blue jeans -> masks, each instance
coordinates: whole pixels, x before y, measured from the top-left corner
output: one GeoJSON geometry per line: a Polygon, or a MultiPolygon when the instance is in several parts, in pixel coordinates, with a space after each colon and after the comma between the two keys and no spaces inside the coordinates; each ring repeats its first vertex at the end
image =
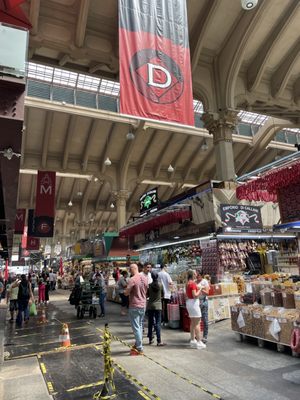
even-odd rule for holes
{"type": "Polygon", "coordinates": [[[153,338],[153,326],[154,328],[156,333],[157,339],[157,344],[161,343],[161,319],[162,311],[160,310],[148,310],[148,332],[149,342],[151,342],[153,338]]]}
{"type": "Polygon", "coordinates": [[[105,305],[106,293],[100,293],[99,296],[100,313],[103,317],[105,314],[105,305]]]}
{"type": "Polygon", "coordinates": [[[143,340],[143,321],[145,313],[145,309],[143,308],[129,308],[129,317],[132,328],[135,338],[135,346],[137,350],[142,351],[143,349],[142,338],[143,340]]]}
{"type": "Polygon", "coordinates": [[[204,300],[200,300],[200,307],[202,316],[203,326],[203,336],[206,340],[207,339],[208,333],[208,302],[207,298],[204,300]]]}
{"type": "Polygon", "coordinates": [[[24,314],[24,321],[29,320],[29,300],[25,301],[19,300],[18,303],[18,313],[16,321],[16,324],[20,327],[22,326],[23,320],[23,312],[24,314]]]}

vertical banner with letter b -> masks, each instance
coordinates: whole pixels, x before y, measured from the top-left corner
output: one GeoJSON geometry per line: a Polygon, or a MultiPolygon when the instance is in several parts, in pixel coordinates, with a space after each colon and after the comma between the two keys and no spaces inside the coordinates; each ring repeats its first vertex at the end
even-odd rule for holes
{"type": "Polygon", "coordinates": [[[119,0],[119,49],[120,71],[120,112],[145,118],[170,121],[188,125],[194,125],[192,86],[187,20],[186,0],[152,0],[147,2],[138,0],[119,0]]]}
{"type": "Polygon", "coordinates": [[[35,237],[53,237],[54,226],[55,206],[55,191],[56,173],[47,171],[38,171],[37,182],[36,197],[35,220],[35,237]]]}

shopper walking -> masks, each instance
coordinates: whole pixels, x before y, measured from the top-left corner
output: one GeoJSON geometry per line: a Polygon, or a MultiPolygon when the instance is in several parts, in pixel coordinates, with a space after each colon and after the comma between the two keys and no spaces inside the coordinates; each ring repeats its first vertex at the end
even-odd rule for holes
{"type": "Polygon", "coordinates": [[[118,282],[118,292],[121,299],[121,315],[123,316],[127,315],[127,313],[129,305],[129,297],[124,294],[124,292],[127,286],[129,281],[128,272],[125,270],[121,272],[121,276],[118,282]]]}
{"type": "Polygon", "coordinates": [[[166,269],[167,269],[167,266],[162,264],[161,266],[161,270],[159,274],[159,280],[163,287],[163,293],[164,293],[162,301],[162,320],[163,324],[167,324],[168,322],[168,317],[167,306],[170,302],[171,296],[171,289],[173,285],[173,282],[169,274],[166,269]]]}
{"type": "Polygon", "coordinates": [[[148,294],[149,299],[148,300],[147,310],[148,314],[148,336],[150,345],[154,343],[153,334],[153,327],[156,333],[157,341],[157,346],[163,346],[166,344],[161,341],[161,325],[162,305],[163,289],[162,285],[158,280],[158,273],[154,271],[151,273],[152,283],[149,285],[148,294]]]}
{"type": "Polygon", "coordinates": [[[39,280],[38,287],[38,303],[40,304],[45,303],[45,292],[46,286],[44,281],[42,278],[39,280]]]}
{"type": "Polygon", "coordinates": [[[30,284],[28,281],[25,274],[21,274],[21,279],[16,281],[16,282],[11,286],[14,287],[18,286],[18,313],[16,321],[16,323],[18,327],[22,327],[23,321],[26,322],[29,320],[29,301],[31,298],[33,302],[34,300],[30,284]]]}
{"type": "Polygon", "coordinates": [[[98,286],[99,290],[99,300],[100,312],[99,317],[105,317],[106,310],[105,309],[105,302],[107,294],[107,289],[105,280],[103,275],[102,272],[100,272],[96,274],[96,285],[98,286]]]}
{"type": "Polygon", "coordinates": [[[203,277],[200,271],[197,271],[196,278],[196,283],[199,290],[200,288],[200,297],[199,297],[201,313],[203,324],[203,337],[202,341],[203,343],[207,343],[208,331],[208,296],[210,288],[210,286],[208,280],[204,278],[203,277]]]}
{"type": "Polygon", "coordinates": [[[130,269],[131,277],[125,290],[124,294],[129,296],[129,317],[135,338],[135,344],[132,348],[130,354],[133,355],[143,355],[143,345],[142,341],[143,333],[143,321],[145,313],[148,284],[147,278],[144,276],[139,274],[137,264],[131,264],[130,269]]]}
{"type": "Polygon", "coordinates": [[[14,286],[13,288],[13,285],[16,281],[16,277],[12,277],[11,279],[10,277],[7,286],[7,304],[9,301],[9,306],[10,316],[11,314],[10,322],[13,322],[14,320],[14,313],[18,311],[18,293],[19,289],[18,286],[14,286]]]}
{"type": "Polygon", "coordinates": [[[201,291],[197,286],[194,280],[196,276],[195,272],[192,269],[187,272],[186,297],[186,306],[190,319],[190,334],[191,336],[190,345],[192,348],[201,349],[206,348],[206,345],[201,341],[200,336],[200,327],[201,313],[199,301],[199,298],[201,291]]]}

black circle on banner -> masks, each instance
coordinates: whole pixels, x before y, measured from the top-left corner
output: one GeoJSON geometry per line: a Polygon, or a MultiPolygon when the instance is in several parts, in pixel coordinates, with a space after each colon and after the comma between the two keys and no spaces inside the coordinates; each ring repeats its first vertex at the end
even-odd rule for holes
{"type": "Polygon", "coordinates": [[[178,64],[173,59],[163,52],[155,49],[144,49],[135,53],[132,58],[129,69],[132,81],[137,90],[145,97],[151,101],[158,104],[168,104],[173,103],[178,100],[182,94],[184,89],[184,78],[181,70],[178,64]],[[148,64],[157,65],[157,67],[168,72],[171,79],[170,85],[168,87],[158,90],[150,85],[145,78],[140,72],[143,68],[147,68],[148,64]]]}

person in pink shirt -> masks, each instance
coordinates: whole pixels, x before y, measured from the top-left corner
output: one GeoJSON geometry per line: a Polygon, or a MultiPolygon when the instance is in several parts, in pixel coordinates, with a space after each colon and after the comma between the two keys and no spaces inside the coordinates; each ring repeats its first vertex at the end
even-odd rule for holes
{"type": "Polygon", "coordinates": [[[129,296],[129,317],[135,338],[135,344],[132,348],[130,354],[133,355],[143,355],[143,345],[142,341],[143,337],[143,321],[145,313],[148,285],[148,280],[146,276],[139,274],[137,264],[131,264],[130,269],[131,277],[125,290],[124,294],[129,296]]]}
{"type": "Polygon", "coordinates": [[[38,302],[39,304],[44,303],[45,303],[45,291],[46,287],[44,282],[43,279],[40,279],[38,285],[38,302]]]}

